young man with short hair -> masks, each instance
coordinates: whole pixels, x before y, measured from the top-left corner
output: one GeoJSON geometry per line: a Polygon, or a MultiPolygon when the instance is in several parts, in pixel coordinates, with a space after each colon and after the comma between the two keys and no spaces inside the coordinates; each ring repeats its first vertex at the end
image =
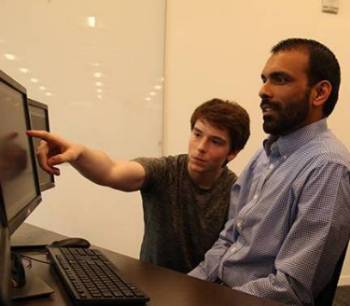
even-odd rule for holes
{"type": "Polygon", "coordinates": [[[194,112],[191,119],[191,135],[187,154],[157,158],[138,158],[131,161],[113,161],[105,153],[90,149],[84,146],[71,143],[55,135],[42,131],[32,131],[27,133],[31,136],[39,137],[46,141],[39,146],[39,160],[43,168],[50,173],[59,174],[59,170],[54,166],[64,162],[68,162],[87,178],[96,183],[124,191],[141,190],[144,213],[145,231],[141,248],[140,259],[146,261],[182,272],[187,272],[194,268],[203,258],[205,253],[216,240],[226,221],[229,203],[230,189],[237,176],[227,168],[226,164],[233,159],[244,146],[249,136],[249,118],[247,112],[236,103],[217,99],[213,99],[199,106],[194,112]]]}
{"type": "Polygon", "coordinates": [[[261,74],[263,84],[259,93],[261,100],[260,106],[263,114],[263,130],[270,135],[264,142],[263,147],[255,155],[232,187],[229,219],[215,244],[205,255],[205,260],[189,274],[195,277],[225,284],[230,287],[261,297],[273,299],[289,305],[314,305],[315,299],[330,280],[338,260],[346,247],[350,234],[350,155],[346,148],[327,127],[327,118],[334,108],[337,101],[340,81],[340,70],[338,62],[334,55],[327,47],[316,41],[305,39],[287,39],[276,45],[261,74]]]}

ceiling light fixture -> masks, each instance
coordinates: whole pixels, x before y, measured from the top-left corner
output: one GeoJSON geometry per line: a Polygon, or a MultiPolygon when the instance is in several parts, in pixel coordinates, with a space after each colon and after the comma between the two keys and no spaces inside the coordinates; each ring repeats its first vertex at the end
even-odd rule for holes
{"type": "Polygon", "coordinates": [[[27,74],[29,71],[30,70],[24,67],[20,67],[22,68],[19,68],[19,71],[25,74],[27,74]]]}
{"type": "Polygon", "coordinates": [[[96,26],[96,17],[94,16],[88,16],[87,19],[87,25],[92,28],[95,28],[96,26]]]}
{"type": "Polygon", "coordinates": [[[14,54],[6,53],[5,52],[4,56],[7,60],[11,60],[11,61],[16,59],[16,56],[14,54]]]}

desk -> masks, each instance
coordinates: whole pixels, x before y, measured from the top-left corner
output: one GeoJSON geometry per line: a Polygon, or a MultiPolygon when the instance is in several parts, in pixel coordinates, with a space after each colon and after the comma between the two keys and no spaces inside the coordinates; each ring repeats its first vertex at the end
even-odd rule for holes
{"type": "MultiPolygon", "coordinates": [[[[102,250],[106,256],[114,263],[125,277],[133,282],[150,296],[151,300],[145,305],[150,306],[236,306],[277,306],[281,304],[268,300],[262,299],[225,287],[190,277],[184,274],[143,262],[136,259],[103,249],[102,250]]],[[[22,306],[57,306],[72,305],[57,276],[48,265],[33,262],[32,271],[44,280],[56,291],[49,297],[36,298],[32,300],[18,301],[13,303],[13,306],[21,305],[22,306]]],[[[25,225],[28,232],[28,236],[32,237],[34,232],[45,236],[62,238],[63,236],[37,227],[25,225]]],[[[43,260],[45,255],[39,255],[43,260]]]]}

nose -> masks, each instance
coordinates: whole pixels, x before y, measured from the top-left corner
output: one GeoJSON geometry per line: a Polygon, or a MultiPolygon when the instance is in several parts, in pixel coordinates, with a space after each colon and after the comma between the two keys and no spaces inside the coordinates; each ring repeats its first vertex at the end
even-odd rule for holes
{"type": "Polygon", "coordinates": [[[203,137],[198,143],[197,150],[198,148],[198,151],[202,153],[207,151],[207,139],[206,139],[203,137]]]}
{"type": "Polygon", "coordinates": [[[265,98],[270,98],[272,97],[272,93],[271,88],[268,82],[269,81],[267,81],[263,83],[259,91],[259,94],[260,98],[264,99],[265,98]]]}

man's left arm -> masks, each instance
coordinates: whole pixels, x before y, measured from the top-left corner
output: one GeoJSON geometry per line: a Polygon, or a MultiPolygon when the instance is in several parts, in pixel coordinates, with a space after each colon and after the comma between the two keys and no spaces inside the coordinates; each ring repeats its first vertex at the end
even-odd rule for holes
{"type": "Polygon", "coordinates": [[[296,195],[298,203],[298,212],[287,236],[283,243],[275,261],[276,272],[265,277],[263,277],[234,288],[254,295],[282,301],[286,303],[308,304],[324,287],[330,280],[337,262],[349,239],[350,231],[350,190],[349,171],[345,166],[335,163],[329,163],[315,169],[304,182],[300,182],[298,187],[300,193],[296,195]]]}

